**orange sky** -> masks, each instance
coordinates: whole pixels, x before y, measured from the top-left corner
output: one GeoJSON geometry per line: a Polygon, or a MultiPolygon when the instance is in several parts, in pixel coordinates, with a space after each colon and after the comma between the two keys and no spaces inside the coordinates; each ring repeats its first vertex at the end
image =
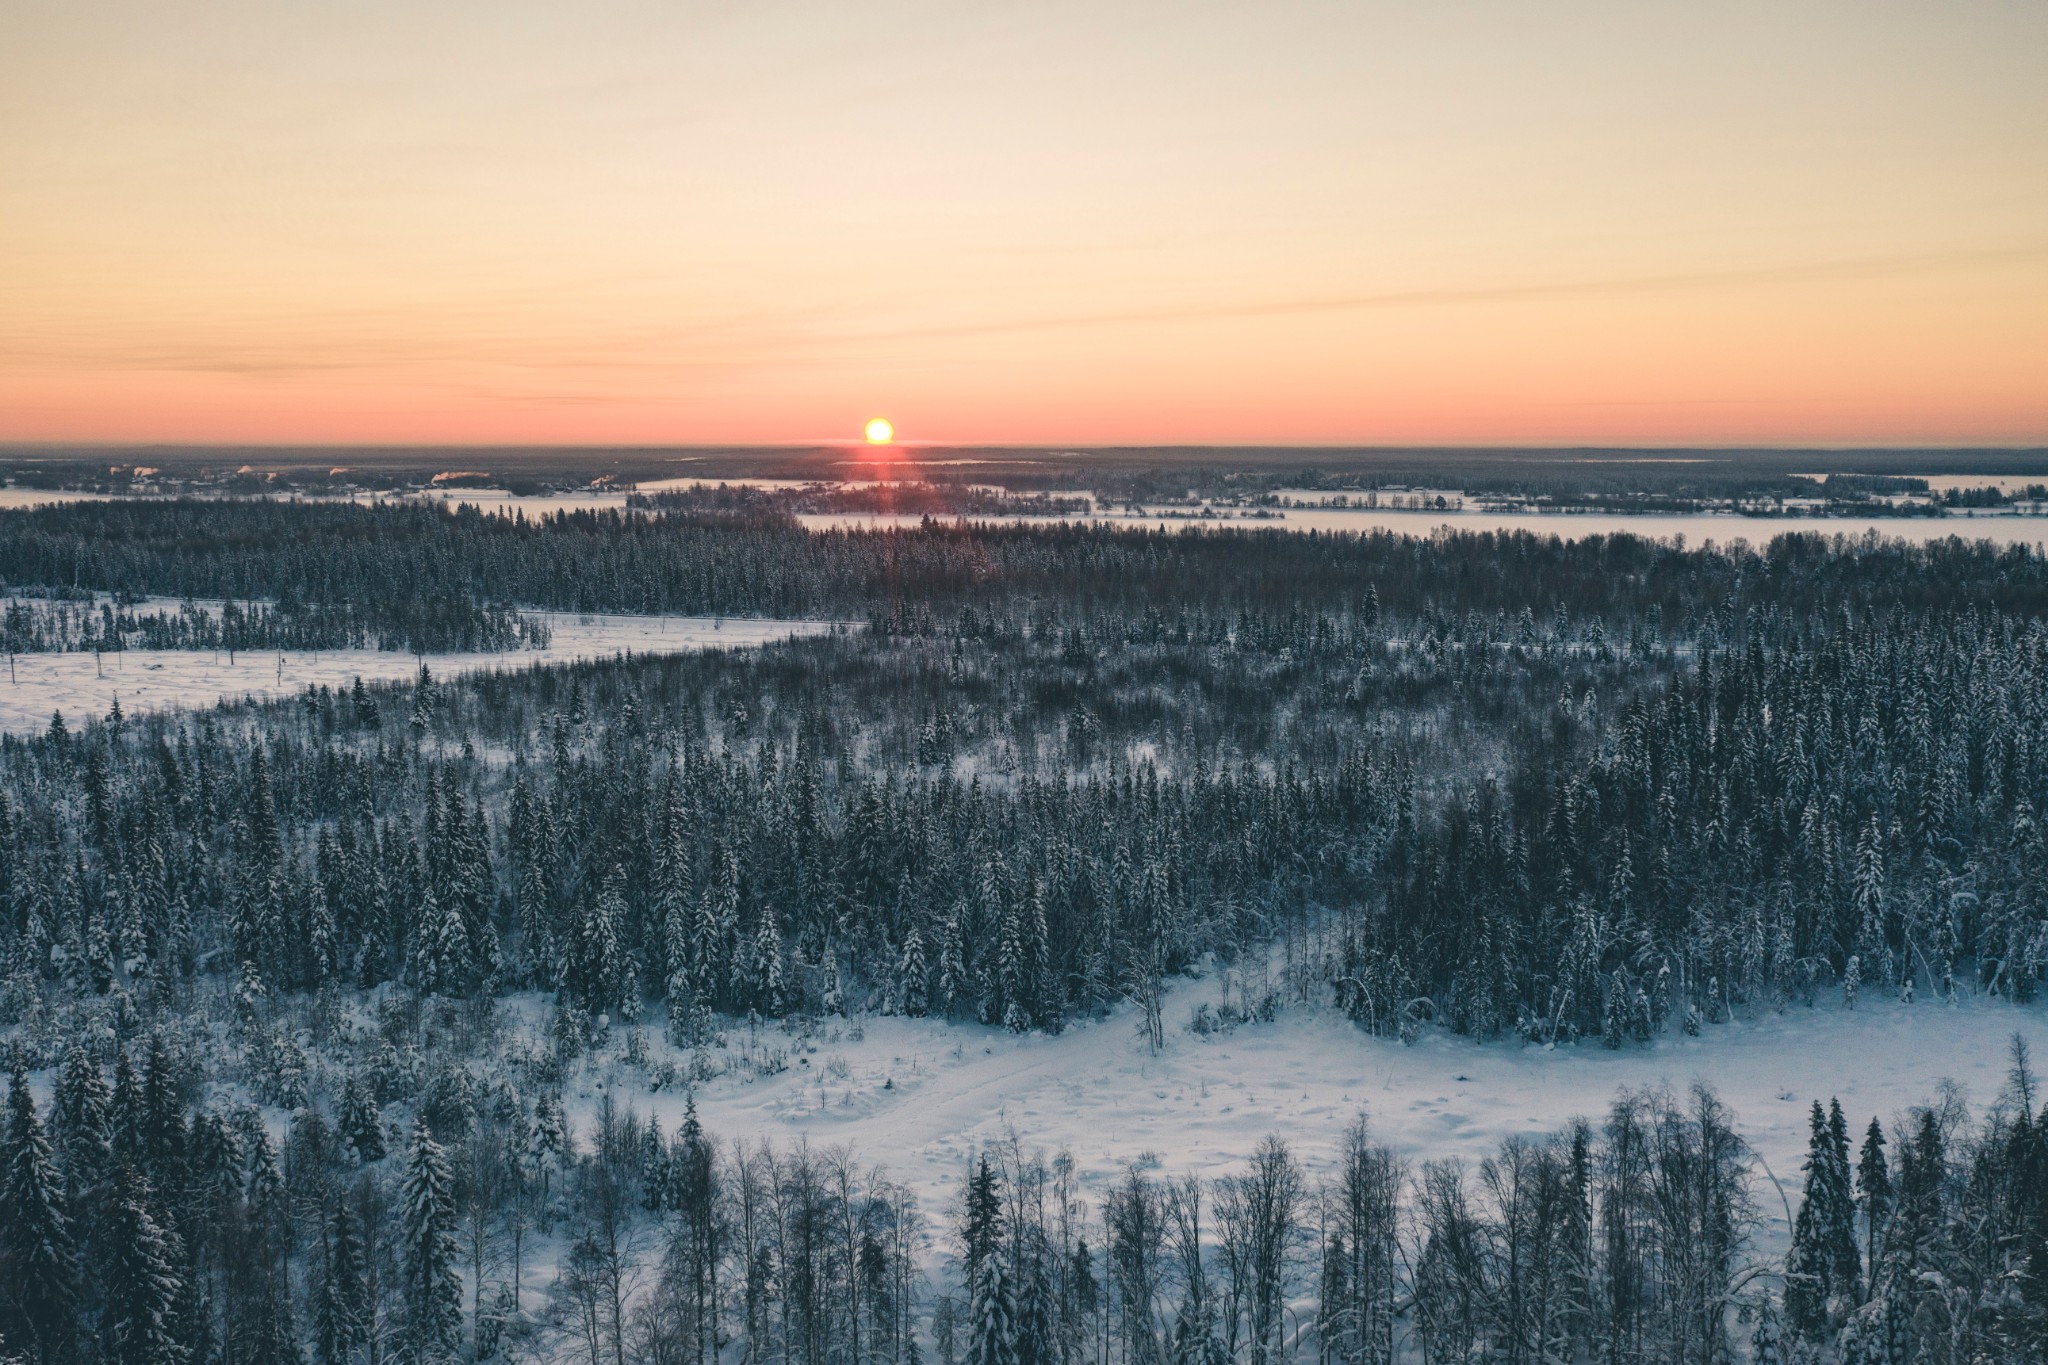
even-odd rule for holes
{"type": "Polygon", "coordinates": [[[1957,3],[1241,3],[1026,0],[648,0],[639,4],[0,0],[0,440],[732,442],[853,438],[867,415],[887,413],[905,438],[965,442],[2042,443],[2048,429],[2048,7],[2029,0],[1957,3]]]}

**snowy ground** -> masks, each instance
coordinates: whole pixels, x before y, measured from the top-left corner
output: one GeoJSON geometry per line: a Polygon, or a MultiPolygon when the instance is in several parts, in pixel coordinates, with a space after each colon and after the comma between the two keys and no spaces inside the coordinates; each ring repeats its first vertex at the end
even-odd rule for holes
{"type": "MultiPolygon", "coordinates": [[[[224,652],[188,650],[134,650],[96,656],[90,653],[18,654],[0,677],[0,732],[32,732],[48,725],[52,710],[61,710],[72,725],[87,716],[104,716],[117,695],[127,714],[181,707],[207,707],[221,699],[290,695],[310,685],[349,686],[358,675],[368,682],[403,680],[415,676],[421,660],[410,653],[371,650],[242,652],[231,658],[224,652]]],[[[832,622],[666,616],[589,615],[540,612],[552,631],[549,647],[500,653],[426,655],[424,660],[438,677],[610,656],[622,652],[641,654],[752,646],[834,629],[832,622]]]]}
{"type": "MultiPolygon", "coordinates": [[[[1344,1128],[1365,1110],[1375,1134],[1415,1163],[1458,1155],[1475,1163],[1511,1134],[1546,1134],[1577,1114],[1598,1120],[1620,1088],[1709,1084],[1736,1113],[1738,1127],[1797,1203],[1809,1104],[1839,1095],[1855,1132],[1876,1115],[1890,1121],[1952,1079],[1981,1107],[2001,1088],[2010,1035],[2024,1033],[2038,1058],[2048,1057],[2048,1014],[1995,1000],[1909,1005],[1867,1000],[1853,1013],[1831,1002],[1610,1052],[1595,1043],[1552,1050],[1427,1034],[1412,1047],[1366,1035],[1341,1018],[1308,1008],[1207,1038],[1177,1028],[1158,1057],[1149,1054],[1128,1013],[1049,1038],[900,1018],[867,1018],[858,1031],[837,1019],[807,1045],[764,1027],[758,1045],[790,1047],[789,1070],[767,1077],[722,1076],[699,1088],[695,1099],[707,1129],[722,1138],[843,1145],[915,1188],[928,1216],[946,1216],[971,1153],[1015,1128],[1028,1150],[1069,1148],[1096,1192],[1128,1163],[1156,1156],[1161,1170],[1214,1176],[1239,1165],[1266,1133],[1281,1134],[1312,1171],[1327,1166],[1344,1128]]],[[[1176,1027],[1218,992],[1214,980],[1182,983],[1165,1016],[1176,1027]]],[[[1777,1195],[1760,1171],[1756,1194],[1772,1251],[1789,1235],[1777,1195]]],[[[632,1098],[672,1131],[685,1102],[678,1088],[632,1098]]],[[[571,1106],[586,1119],[596,1095],[586,1090],[571,1106]]],[[[735,1049],[748,1039],[743,1026],[728,1036],[735,1049]]]]}

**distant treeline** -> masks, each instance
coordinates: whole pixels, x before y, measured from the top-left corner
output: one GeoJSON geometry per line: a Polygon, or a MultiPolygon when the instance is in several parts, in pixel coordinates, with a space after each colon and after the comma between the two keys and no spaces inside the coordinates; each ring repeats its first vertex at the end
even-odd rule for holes
{"type": "Polygon", "coordinates": [[[2048,607],[2048,562],[2032,549],[1953,540],[1922,545],[1783,537],[1747,554],[1700,555],[1627,535],[1571,541],[1517,532],[1425,538],[1235,529],[1152,531],[1081,525],[934,525],[808,532],[785,510],[555,513],[535,521],[430,506],[138,501],[88,503],[0,513],[0,580],[144,596],[270,602],[282,613],[307,605],[351,606],[366,619],[437,630],[444,619],[496,605],[573,610],[901,620],[988,604],[1023,605],[1070,619],[1106,612],[1299,608],[1319,612],[1364,610],[1369,594],[1395,613],[1567,610],[1620,623],[1659,617],[1669,630],[1700,620],[1726,600],[1808,616],[1831,607],[2039,613],[2048,607]]]}
{"type": "Polygon", "coordinates": [[[237,651],[374,649],[417,652],[494,652],[547,646],[551,633],[546,621],[500,605],[415,611],[400,618],[356,604],[183,603],[151,609],[116,600],[11,599],[0,617],[0,648],[9,654],[56,652],[115,652],[134,649],[161,649],[237,651]]]}
{"type": "Polygon", "coordinates": [[[955,478],[873,483],[815,483],[796,488],[765,488],[745,485],[707,484],[631,495],[629,506],[674,511],[738,511],[779,510],[801,515],[866,514],[953,516],[1084,516],[1093,510],[1093,500],[1085,494],[1061,496],[1043,493],[1019,493],[955,478]]]}
{"type": "Polygon", "coordinates": [[[272,492],[418,488],[460,482],[524,491],[566,491],[672,480],[679,474],[709,483],[755,480],[838,481],[882,465],[900,477],[968,481],[1020,491],[1088,488],[1106,496],[1162,496],[1300,487],[1444,486],[1665,494],[1714,488],[1761,496],[1799,474],[2048,476],[2048,450],[2016,448],[1841,449],[1620,447],[1538,448],[1169,446],[1050,448],[923,445],[867,454],[879,460],[850,459],[846,443],[806,447],[424,447],[103,447],[89,452],[60,447],[0,453],[0,478],[23,487],[122,490],[136,485],[272,492]]]}

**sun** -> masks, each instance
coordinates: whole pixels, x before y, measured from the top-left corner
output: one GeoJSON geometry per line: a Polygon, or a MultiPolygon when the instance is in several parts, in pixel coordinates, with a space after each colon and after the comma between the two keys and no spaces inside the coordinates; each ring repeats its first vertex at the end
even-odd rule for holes
{"type": "Polygon", "coordinates": [[[868,443],[878,445],[888,444],[894,440],[894,427],[888,419],[881,417],[874,417],[867,422],[865,428],[865,436],[868,443]]]}

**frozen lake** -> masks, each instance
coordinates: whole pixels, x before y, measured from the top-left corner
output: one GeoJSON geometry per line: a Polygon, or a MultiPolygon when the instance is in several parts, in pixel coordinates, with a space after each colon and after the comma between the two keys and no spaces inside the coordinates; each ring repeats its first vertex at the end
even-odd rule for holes
{"type": "MultiPolygon", "coordinates": [[[[214,705],[218,700],[293,695],[311,684],[345,688],[358,676],[370,683],[414,678],[421,660],[410,653],[373,650],[240,652],[231,659],[225,652],[193,650],[133,650],[104,653],[21,654],[12,658],[9,672],[0,672],[0,732],[36,732],[48,725],[52,711],[62,711],[72,727],[87,716],[105,716],[117,695],[125,713],[214,705]]],[[[834,630],[833,622],[666,616],[639,616],[536,612],[553,634],[548,648],[505,652],[427,655],[424,660],[438,677],[607,657],[624,652],[643,654],[748,647],[834,630]]]]}

